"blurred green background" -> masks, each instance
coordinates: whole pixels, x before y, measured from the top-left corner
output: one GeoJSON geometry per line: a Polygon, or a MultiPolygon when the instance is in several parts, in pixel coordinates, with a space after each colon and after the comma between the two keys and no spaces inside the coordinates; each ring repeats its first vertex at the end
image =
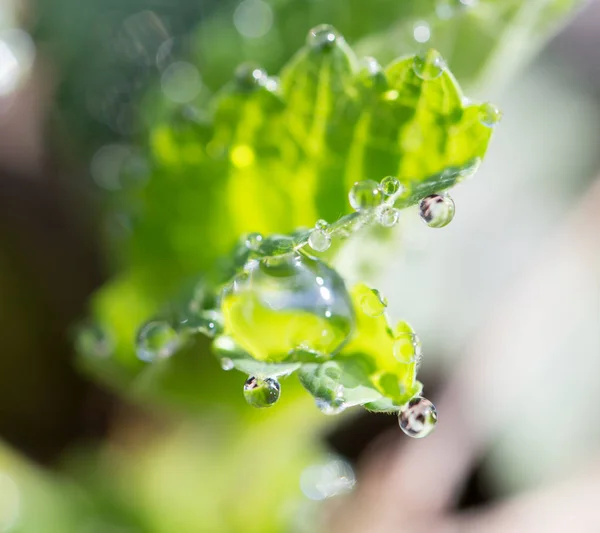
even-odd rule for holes
{"type": "MultiPolygon", "coordinates": [[[[350,279],[359,272],[387,293],[393,317],[413,320],[428,347],[424,373],[441,385],[458,365],[463,347],[495,308],[505,288],[527,267],[536,247],[558,226],[597,173],[600,108],[597,93],[600,59],[592,52],[599,43],[592,21],[600,16],[595,2],[563,30],[583,2],[499,0],[460,1],[392,0],[175,0],[48,0],[37,2],[5,2],[0,9],[0,307],[3,345],[0,367],[0,531],[97,533],[238,532],[328,531],[333,504],[319,501],[350,489],[366,449],[387,429],[400,439],[395,417],[351,412],[336,418],[323,416],[294,378],[285,379],[281,403],[266,412],[252,409],[243,401],[241,374],[222,371],[204,339],[197,339],[166,365],[131,383],[142,365],[126,352],[114,363],[74,357],[72,327],[91,313],[118,326],[117,343],[126,344],[139,324],[178,291],[189,289],[220,253],[219,231],[235,231],[207,225],[203,182],[189,189],[198,169],[193,144],[203,137],[211,98],[233,78],[237,65],[252,60],[274,76],[302,45],[311,26],[331,22],[361,56],[374,55],[382,64],[432,45],[440,50],[468,96],[498,101],[506,116],[484,169],[456,195],[463,213],[446,233],[431,236],[406,213],[398,230],[390,239],[355,242],[364,259],[341,257],[340,268],[350,279]],[[157,169],[147,152],[171,146],[176,146],[172,163],[157,169]],[[154,210],[143,210],[150,180],[154,210]],[[193,225],[176,232],[178,219],[193,225]],[[532,61],[552,37],[551,45],[532,61]]],[[[500,439],[474,475],[486,481],[467,487],[462,500],[477,503],[549,480],[562,463],[568,469],[567,451],[593,449],[600,427],[561,432],[555,447],[546,445],[552,421],[528,417],[500,439]],[[525,434],[532,450],[544,443],[546,452],[532,460],[520,444],[525,434]]],[[[557,347],[574,342],[588,357],[577,364],[578,371],[593,374],[600,350],[584,318],[557,340],[557,347]]],[[[572,400],[584,419],[597,384],[591,382],[572,400]]],[[[589,322],[598,317],[594,302],[581,297],[580,306],[589,322]]],[[[572,373],[560,387],[576,389],[580,374],[572,373]]],[[[539,382],[558,383],[561,376],[551,373],[539,382]]],[[[540,392],[550,402],[557,398],[543,385],[540,392]]]]}

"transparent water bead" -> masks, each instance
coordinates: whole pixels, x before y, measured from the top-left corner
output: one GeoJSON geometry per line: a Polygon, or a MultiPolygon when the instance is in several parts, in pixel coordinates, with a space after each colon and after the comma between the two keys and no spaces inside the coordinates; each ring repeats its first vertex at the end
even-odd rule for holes
{"type": "Polygon", "coordinates": [[[249,405],[259,408],[263,408],[270,407],[276,403],[279,399],[281,390],[280,383],[275,378],[262,378],[251,376],[246,381],[243,390],[245,399],[249,405]]]}
{"type": "Polygon", "coordinates": [[[446,194],[433,194],[422,199],[419,205],[419,213],[421,218],[429,227],[436,228],[441,228],[446,226],[453,220],[455,213],[455,206],[454,202],[450,196],[446,194]]]}
{"type": "Polygon", "coordinates": [[[393,346],[393,354],[397,361],[404,363],[409,362],[416,362],[418,368],[422,360],[422,347],[421,342],[418,336],[411,332],[402,332],[396,334],[393,346]]]}
{"type": "Polygon", "coordinates": [[[223,370],[228,371],[232,370],[234,368],[234,364],[233,360],[227,357],[223,357],[220,361],[220,365],[223,370]]]}
{"type": "Polygon", "coordinates": [[[94,322],[87,322],[77,327],[75,341],[75,348],[78,354],[85,357],[104,358],[109,358],[114,348],[114,341],[105,328],[94,322]]]}
{"type": "Polygon", "coordinates": [[[387,176],[381,180],[380,185],[380,189],[385,196],[392,196],[398,193],[402,193],[403,188],[399,180],[394,176],[387,176]]]}
{"type": "Polygon", "coordinates": [[[440,19],[445,20],[449,19],[474,6],[478,3],[478,0],[438,0],[436,3],[436,14],[440,19]]]}
{"type": "Polygon", "coordinates": [[[221,333],[223,329],[222,316],[217,311],[211,310],[205,310],[186,316],[180,323],[182,329],[195,333],[200,333],[212,338],[221,333]]]}
{"type": "Polygon", "coordinates": [[[346,408],[344,397],[344,391],[342,386],[338,385],[333,389],[332,393],[326,396],[315,398],[315,402],[318,409],[324,414],[330,416],[337,415],[344,411],[346,408]]]}
{"type": "Polygon", "coordinates": [[[263,240],[263,236],[259,233],[253,232],[255,233],[250,233],[246,236],[245,243],[246,247],[250,250],[255,252],[258,251],[261,244],[263,240]]]}
{"type": "Polygon", "coordinates": [[[314,251],[319,252],[324,252],[330,248],[331,244],[331,237],[324,231],[320,229],[314,229],[311,233],[309,237],[308,242],[310,246],[314,251]]]}
{"type": "Polygon", "coordinates": [[[337,272],[321,261],[296,251],[282,256],[247,261],[243,271],[223,293],[222,306],[226,328],[238,344],[254,358],[263,361],[277,362],[292,357],[297,349],[327,357],[333,355],[347,340],[354,326],[354,315],[350,297],[342,279],[337,272]]]}
{"type": "Polygon", "coordinates": [[[380,224],[385,227],[392,227],[398,223],[400,216],[400,210],[390,205],[383,205],[378,209],[377,214],[377,219],[380,224]]]}
{"type": "Polygon", "coordinates": [[[360,68],[359,77],[365,85],[367,87],[375,90],[379,92],[386,90],[388,86],[387,79],[383,68],[374,57],[365,57],[360,62],[360,68]]]}
{"type": "Polygon", "coordinates": [[[333,48],[338,40],[342,38],[341,36],[333,26],[326,24],[322,24],[311,29],[308,34],[307,41],[308,46],[320,50],[333,48]]]}
{"type": "Polygon", "coordinates": [[[407,405],[399,412],[398,417],[400,427],[405,434],[413,438],[423,438],[427,436],[434,430],[437,423],[437,412],[435,407],[432,402],[422,397],[415,397],[409,401],[407,405]]]}
{"type": "Polygon", "coordinates": [[[370,291],[362,296],[359,303],[361,309],[367,316],[374,317],[381,316],[385,311],[388,304],[387,299],[383,297],[379,291],[375,289],[371,289],[370,291]]]}
{"type": "Polygon", "coordinates": [[[268,76],[265,70],[252,63],[243,63],[236,68],[234,76],[237,84],[242,90],[250,91],[260,87],[265,86],[268,81],[268,76]]]}
{"type": "Polygon", "coordinates": [[[498,124],[501,120],[503,115],[502,111],[494,105],[490,103],[485,103],[480,106],[479,111],[479,119],[482,124],[487,127],[491,128],[498,124]]]}
{"type": "Polygon", "coordinates": [[[359,211],[376,207],[382,202],[382,193],[377,182],[370,180],[364,180],[354,184],[349,193],[349,200],[351,207],[357,211],[359,211]]]}
{"type": "Polygon", "coordinates": [[[355,473],[349,463],[340,459],[333,459],[324,464],[312,465],[306,468],[302,473],[300,477],[300,486],[302,491],[307,498],[318,501],[322,500],[351,491],[356,483],[355,473]]]}
{"type": "Polygon", "coordinates": [[[432,49],[424,53],[417,54],[413,60],[413,70],[417,76],[423,80],[428,81],[434,80],[441,76],[445,69],[446,65],[442,56],[435,50],[432,49]]]}
{"type": "Polygon", "coordinates": [[[172,356],[180,346],[181,342],[180,336],[177,332],[170,324],[165,321],[155,320],[146,323],[139,329],[136,340],[136,354],[139,359],[143,361],[150,362],[172,356]]]}

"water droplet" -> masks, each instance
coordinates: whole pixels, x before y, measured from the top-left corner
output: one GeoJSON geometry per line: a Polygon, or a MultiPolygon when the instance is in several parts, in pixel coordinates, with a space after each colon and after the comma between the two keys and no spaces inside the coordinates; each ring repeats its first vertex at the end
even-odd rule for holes
{"type": "Polygon", "coordinates": [[[333,355],[347,339],[354,327],[354,316],[350,297],[340,276],[323,261],[294,252],[276,257],[249,260],[246,264],[243,271],[223,293],[222,304],[226,328],[241,346],[256,359],[276,362],[288,358],[290,353],[302,344],[309,350],[328,356],[333,355]]]}
{"type": "Polygon", "coordinates": [[[377,216],[378,221],[382,226],[387,227],[392,227],[398,223],[400,215],[400,211],[397,209],[389,205],[383,205],[378,209],[377,216]]]}
{"type": "Polygon", "coordinates": [[[454,202],[450,196],[446,194],[433,194],[422,199],[419,205],[419,213],[422,220],[429,226],[433,228],[440,228],[444,227],[450,223],[454,217],[455,213],[455,206],[454,202]]]}
{"type": "Polygon", "coordinates": [[[377,207],[381,202],[382,198],[382,194],[378,183],[372,180],[363,180],[365,181],[356,182],[350,191],[349,196],[350,205],[357,211],[377,207]]]}
{"type": "Polygon", "coordinates": [[[231,371],[234,367],[234,363],[232,359],[226,357],[222,357],[220,361],[221,368],[226,371],[231,371]]]}
{"type": "Polygon", "coordinates": [[[393,355],[399,362],[403,363],[416,362],[419,367],[422,359],[422,346],[419,338],[416,334],[406,331],[404,331],[396,334],[393,346],[393,355]]]}
{"type": "Polygon", "coordinates": [[[413,60],[413,69],[416,75],[423,80],[428,81],[433,80],[441,76],[446,67],[445,62],[441,55],[435,50],[432,49],[426,52],[416,55],[413,60]]]}
{"type": "Polygon", "coordinates": [[[491,128],[498,124],[501,120],[503,115],[502,111],[494,105],[490,103],[485,103],[480,106],[479,111],[479,119],[482,124],[487,127],[491,128]]]}
{"type": "Polygon", "coordinates": [[[181,345],[181,340],[179,335],[166,321],[154,320],[146,323],[139,329],[136,340],[136,353],[138,358],[143,361],[150,362],[154,361],[158,359],[167,358],[173,355],[181,345]]]}
{"type": "Polygon", "coordinates": [[[85,322],[77,327],[75,339],[75,348],[78,354],[85,357],[108,358],[112,353],[114,346],[114,341],[105,328],[96,323],[90,322],[85,322]]]}
{"type": "Polygon", "coordinates": [[[305,496],[312,500],[320,501],[331,497],[349,492],[355,486],[356,480],[355,475],[349,463],[339,459],[333,459],[324,464],[314,465],[307,467],[302,473],[300,479],[300,487],[305,496]]]}
{"type": "Polygon", "coordinates": [[[324,252],[330,248],[331,244],[331,238],[326,232],[321,229],[315,228],[311,233],[308,240],[310,247],[314,250],[318,252],[324,252]]]}
{"type": "Polygon", "coordinates": [[[359,304],[362,310],[367,316],[374,317],[382,316],[388,304],[387,299],[381,295],[379,291],[375,289],[370,289],[370,291],[365,293],[361,298],[359,304]]]}
{"type": "Polygon", "coordinates": [[[379,92],[385,91],[388,87],[388,83],[383,67],[372,57],[366,57],[361,60],[360,65],[359,77],[365,85],[367,87],[375,90],[379,92]]]}
{"type": "Polygon", "coordinates": [[[217,312],[213,310],[205,310],[197,313],[193,313],[185,317],[180,323],[181,328],[193,333],[200,333],[212,338],[221,333],[223,329],[222,320],[222,316],[217,312]]]}
{"type": "Polygon", "coordinates": [[[248,404],[254,407],[261,408],[269,407],[276,403],[279,399],[281,389],[280,384],[275,378],[264,378],[264,379],[252,376],[247,379],[244,385],[244,396],[248,404]]]}
{"type": "Polygon", "coordinates": [[[436,4],[436,14],[439,19],[446,20],[451,18],[474,6],[478,3],[478,0],[438,0],[436,4]]]}
{"type": "Polygon", "coordinates": [[[311,29],[308,34],[307,39],[307,45],[315,49],[324,50],[333,48],[338,40],[342,38],[335,28],[330,25],[322,24],[311,29]]]}
{"type": "Polygon", "coordinates": [[[315,229],[322,230],[324,231],[328,229],[329,225],[327,221],[322,219],[319,219],[315,224],[315,229]]]}
{"type": "Polygon", "coordinates": [[[392,176],[387,176],[381,180],[380,185],[380,189],[385,196],[390,196],[394,195],[403,191],[403,187],[400,182],[396,177],[392,176]]]}
{"type": "Polygon", "coordinates": [[[234,75],[236,83],[240,89],[247,91],[251,91],[259,87],[265,86],[268,80],[267,72],[263,69],[251,63],[243,63],[237,67],[234,75]]]}
{"type": "Polygon", "coordinates": [[[400,426],[404,433],[410,437],[417,438],[423,438],[427,436],[434,430],[437,423],[437,412],[435,407],[432,402],[422,397],[415,397],[400,411],[398,417],[400,426]]]}
{"type": "Polygon", "coordinates": [[[263,236],[259,233],[253,232],[255,233],[250,233],[246,236],[245,243],[246,247],[250,250],[255,252],[258,251],[261,244],[263,240],[263,236]]]}
{"type": "Polygon", "coordinates": [[[414,24],[413,29],[413,36],[415,40],[419,43],[423,43],[428,42],[431,36],[431,32],[429,24],[425,21],[419,21],[414,24]]]}

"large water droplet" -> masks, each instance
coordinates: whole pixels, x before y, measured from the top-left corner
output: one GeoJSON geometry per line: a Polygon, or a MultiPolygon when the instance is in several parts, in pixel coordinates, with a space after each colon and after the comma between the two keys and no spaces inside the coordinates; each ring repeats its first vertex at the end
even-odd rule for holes
{"type": "Polygon", "coordinates": [[[75,348],[78,354],[85,357],[108,358],[112,353],[114,346],[114,341],[105,328],[94,322],[85,322],[77,327],[75,335],[75,348]]]}
{"type": "Polygon", "coordinates": [[[350,297],[340,276],[323,262],[303,254],[294,252],[282,256],[247,261],[243,271],[223,293],[222,306],[227,329],[241,346],[257,360],[282,361],[297,349],[327,356],[333,355],[346,341],[354,327],[354,316],[350,297]]]}
{"type": "Polygon", "coordinates": [[[487,127],[493,127],[498,124],[501,120],[503,115],[502,111],[494,105],[490,103],[485,103],[480,106],[479,111],[479,119],[482,124],[487,127]]]}
{"type": "Polygon", "coordinates": [[[450,196],[446,194],[433,194],[422,199],[419,205],[419,214],[423,221],[429,226],[433,228],[441,228],[447,225],[453,220],[455,213],[455,206],[454,202],[450,196]]]}
{"type": "Polygon", "coordinates": [[[318,220],[313,231],[309,234],[308,243],[312,249],[318,252],[323,252],[329,249],[331,245],[331,238],[328,231],[328,225],[326,221],[322,220],[318,220]]]}
{"type": "Polygon", "coordinates": [[[311,29],[308,34],[307,39],[307,44],[311,47],[315,49],[325,50],[333,48],[338,40],[342,38],[341,36],[333,26],[326,24],[322,24],[311,29]]]}
{"type": "Polygon", "coordinates": [[[253,407],[262,408],[269,407],[276,403],[279,399],[281,389],[280,384],[275,378],[260,378],[252,376],[248,378],[244,385],[244,396],[248,404],[252,405],[253,407]]]}
{"type": "Polygon", "coordinates": [[[377,219],[380,224],[385,227],[392,227],[398,223],[400,216],[400,211],[396,208],[390,205],[381,205],[377,212],[377,219]]]}
{"type": "Polygon", "coordinates": [[[371,289],[371,290],[363,294],[359,302],[360,308],[367,316],[374,317],[382,316],[388,304],[387,299],[383,297],[379,291],[375,289],[371,289]]]}
{"type": "Polygon", "coordinates": [[[402,193],[403,188],[399,180],[394,176],[387,176],[381,180],[380,185],[380,189],[385,196],[392,196],[398,193],[402,193]]]}
{"type": "Polygon", "coordinates": [[[437,412],[435,407],[432,402],[422,397],[415,397],[399,412],[398,417],[400,427],[405,434],[413,438],[423,438],[427,436],[434,430],[437,423],[437,412]]]}
{"type": "Polygon", "coordinates": [[[363,180],[365,181],[356,182],[351,189],[349,195],[349,200],[351,207],[357,211],[363,210],[376,207],[381,203],[382,198],[382,194],[378,183],[372,180],[363,180]]]}
{"type": "Polygon", "coordinates": [[[136,340],[136,353],[138,358],[143,361],[150,362],[154,361],[158,359],[167,358],[173,355],[181,345],[181,339],[178,333],[166,321],[154,320],[146,323],[139,329],[136,340]]]}
{"type": "Polygon", "coordinates": [[[413,60],[413,69],[416,75],[423,80],[428,81],[433,80],[441,76],[445,69],[446,65],[444,60],[438,52],[432,49],[425,53],[417,54],[413,60]]]}
{"type": "Polygon", "coordinates": [[[182,329],[195,333],[200,333],[212,338],[221,333],[223,329],[222,320],[222,316],[217,312],[213,310],[206,310],[196,313],[192,313],[186,316],[180,323],[182,329]]]}

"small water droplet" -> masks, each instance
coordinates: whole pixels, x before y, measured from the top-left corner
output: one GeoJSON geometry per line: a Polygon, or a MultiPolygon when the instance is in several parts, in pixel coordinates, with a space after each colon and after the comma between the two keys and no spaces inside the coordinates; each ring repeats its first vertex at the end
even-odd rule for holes
{"type": "Polygon", "coordinates": [[[136,340],[136,353],[138,358],[143,361],[150,362],[160,359],[172,356],[180,346],[181,342],[179,334],[165,321],[155,320],[146,323],[139,329],[136,340]]]}
{"type": "Polygon", "coordinates": [[[232,359],[226,357],[222,357],[220,361],[221,368],[226,371],[231,371],[234,367],[234,363],[232,359]]]}
{"type": "Polygon", "coordinates": [[[403,187],[398,179],[394,176],[387,176],[381,180],[380,184],[380,188],[382,192],[385,196],[390,196],[394,195],[403,191],[403,187]]]}
{"type": "Polygon", "coordinates": [[[268,91],[272,92],[276,92],[279,90],[280,86],[280,81],[279,77],[273,76],[271,76],[266,80],[265,87],[268,91]]]}
{"type": "Polygon", "coordinates": [[[416,362],[419,367],[422,359],[422,347],[420,339],[416,334],[409,332],[401,332],[396,334],[393,346],[393,355],[400,363],[416,362]]]}
{"type": "Polygon", "coordinates": [[[223,329],[221,314],[213,310],[204,310],[197,313],[193,313],[186,316],[180,323],[182,329],[195,333],[200,333],[212,338],[221,333],[223,329]]]}
{"type": "Polygon", "coordinates": [[[359,77],[365,85],[367,87],[375,90],[379,92],[385,91],[388,87],[388,83],[383,67],[372,57],[365,57],[360,62],[360,68],[359,77]]]}
{"type": "Polygon", "coordinates": [[[315,229],[322,230],[324,231],[328,229],[329,225],[327,221],[323,219],[319,219],[315,224],[315,229]]]}
{"type": "Polygon", "coordinates": [[[265,70],[252,63],[243,63],[237,67],[234,74],[235,80],[239,88],[245,91],[251,91],[259,87],[262,87],[266,85],[268,81],[268,76],[265,70]]]}
{"type": "Polygon", "coordinates": [[[377,215],[377,219],[380,224],[385,227],[392,227],[398,223],[400,216],[400,211],[397,209],[389,205],[382,205],[378,210],[377,215]]]}
{"type": "Polygon", "coordinates": [[[112,353],[114,346],[113,340],[105,328],[96,323],[90,321],[82,324],[76,329],[75,344],[75,348],[78,354],[85,357],[108,358],[112,353]]]}
{"type": "Polygon", "coordinates": [[[435,50],[432,49],[424,53],[417,54],[413,60],[413,69],[416,75],[423,80],[430,81],[440,77],[444,71],[446,66],[443,57],[435,50]]]}
{"type": "Polygon", "coordinates": [[[246,247],[250,250],[255,252],[258,251],[261,244],[263,240],[263,236],[259,233],[253,232],[255,233],[250,233],[246,236],[245,243],[246,247]]]}
{"type": "Polygon", "coordinates": [[[279,399],[281,390],[280,383],[275,378],[260,378],[253,376],[247,379],[244,385],[244,396],[248,404],[254,407],[261,408],[269,407],[276,403],[279,399]]]}
{"type": "Polygon", "coordinates": [[[375,289],[370,289],[370,291],[365,293],[361,298],[359,304],[362,310],[367,316],[374,317],[382,316],[388,304],[387,299],[381,295],[379,291],[375,289]]]}
{"type": "Polygon", "coordinates": [[[440,20],[446,20],[451,18],[474,6],[478,3],[478,0],[438,0],[436,3],[436,14],[440,20]]]}
{"type": "Polygon", "coordinates": [[[330,248],[331,244],[331,237],[324,231],[320,229],[315,229],[311,233],[309,237],[308,242],[311,248],[317,252],[324,252],[330,248]]]}
{"type": "Polygon", "coordinates": [[[479,111],[479,119],[482,124],[487,127],[491,128],[498,124],[501,120],[503,115],[502,111],[494,105],[490,103],[485,103],[480,106],[479,111]]]}
{"type": "Polygon", "coordinates": [[[349,194],[349,201],[352,208],[358,211],[376,207],[381,204],[382,194],[378,183],[372,180],[364,180],[354,184],[349,194]]]}
{"type": "Polygon", "coordinates": [[[432,402],[422,397],[415,397],[399,412],[398,417],[400,427],[405,434],[413,438],[423,438],[427,436],[434,430],[437,423],[437,412],[435,407],[432,402]]]}
{"type": "Polygon", "coordinates": [[[330,416],[338,415],[346,409],[344,397],[343,386],[338,384],[329,398],[319,397],[315,398],[315,403],[319,410],[324,414],[330,416]]]}
{"type": "Polygon", "coordinates": [[[431,34],[431,30],[429,24],[425,21],[419,21],[414,24],[413,29],[413,36],[415,40],[419,43],[424,43],[430,40],[431,34]]]}
{"type": "Polygon", "coordinates": [[[308,34],[307,39],[307,44],[314,49],[325,50],[333,48],[338,40],[342,38],[335,28],[327,24],[322,24],[311,29],[308,34]]]}
{"type": "Polygon", "coordinates": [[[454,217],[455,213],[455,206],[454,202],[450,196],[446,194],[433,194],[422,199],[419,205],[419,213],[422,220],[429,226],[433,228],[440,228],[444,227],[450,223],[454,217]]]}

